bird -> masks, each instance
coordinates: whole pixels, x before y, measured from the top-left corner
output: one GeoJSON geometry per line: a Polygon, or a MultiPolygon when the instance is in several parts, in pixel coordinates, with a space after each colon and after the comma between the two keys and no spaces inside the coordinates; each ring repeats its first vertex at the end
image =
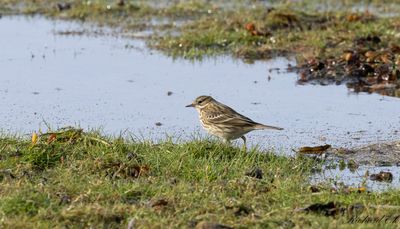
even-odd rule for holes
{"type": "Polygon", "coordinates": [[[256,122],[245,116],[237,112],[228,106],[219,102],[210,96],[203,95],[198,97],[190,104],[185,107],[194,107],[199,113],[199,119],[204,129],[209,133],[220,138],[229,143],[231,141],[239,138],[243,139],[245,146],[246,144],[246,138],[244,135],[254,130],[270,129],[279,130],[283,130],[283,128],[261,124],[256,122]]]}

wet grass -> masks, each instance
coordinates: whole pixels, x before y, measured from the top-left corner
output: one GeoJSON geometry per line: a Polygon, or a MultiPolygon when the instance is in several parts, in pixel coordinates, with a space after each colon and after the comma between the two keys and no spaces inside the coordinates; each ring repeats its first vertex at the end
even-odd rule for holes
{"type": "Polygon", "coordinates": [[[388,228],[395,228],[397,223],[347,223],[354,217],[377,217],[386,216],[395,217],[400,203],[399,190],[392,190],[382,193],[369,192],[355,188],[333,189],[328,185],[310,189],[309,178],[313,171],[321,167],[321,163],[309,158],[302,157],[288,158],[268,152],[251,149],[246,152],[238,148],[213,141],[198,140],[177,144],[167,140],[157,144],[149,142],[102,136],[94,132],[86,133],[74,128],[41,135],[37,138],[30,139],[4,136],[0,138],[0,228],[53,228],[57,227],[80,228],[85,227],[102,228],[126,228],[129,223],[140,228],[191,227],[213,223],[217,223],[233,227],[300,227],[325,228],[333,225],[351,228],[384,226],[388,228]],[[310,209],[302,209],[311,205],[310,209]]]}

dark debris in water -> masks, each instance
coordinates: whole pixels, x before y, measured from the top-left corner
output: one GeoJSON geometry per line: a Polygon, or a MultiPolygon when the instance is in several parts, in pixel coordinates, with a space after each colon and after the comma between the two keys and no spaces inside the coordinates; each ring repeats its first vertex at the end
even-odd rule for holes
{"type": "Polygon", "coordinates": [[[299,74],[298,84],[310,83],[317,83],[322,85],[335,84],[341,84],[346,83],[347,87],[357,93],[359,92],[378,93],[383,95],[400,97],[400,46],[397,44],[393,44],[376,35],[369,35],[354,39],[353,45],[350,49],[344,50],[341,56],[333,56],[308,59],[305,63],[293,68],[289,68],[290,71],[297,71],[299,74]]]}
{"type": "Polygon", "coordinates": [[[385,182],[391,183],[393,180],[393,174],[389,172],[386,172],[382,171],[377,174],[372,174],[370,175],[370,179],[374,181],[385,182]]]}
{"type": "Polygon", "coordinates": [[[57,31],[56,33],[57,35],[70,36],[81,36],[88,33],[88,31],[82,30],[66,30],[64,31],[57,31]]]}

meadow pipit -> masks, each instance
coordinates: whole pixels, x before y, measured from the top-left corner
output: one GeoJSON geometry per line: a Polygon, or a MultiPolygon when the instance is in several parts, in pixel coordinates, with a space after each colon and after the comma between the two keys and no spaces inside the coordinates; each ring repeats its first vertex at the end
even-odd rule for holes
{"type": "Polygon", "coordinates": [[[200,96],[195,99],[193,103],[186,106],[187,107],[194,107],[199,113],[199,118],[202,125],[204,129],[208,132],[213,135],[221,138],[228,142],[241,137],[246,145],[246,139],[244,135],[251,131],[255,130],[268,129],[283,130],[283,128],[269,126],[255,122],[249,118],[242,115],[237,112],[231,108],[217,101],[210,96],[200,96]]]}

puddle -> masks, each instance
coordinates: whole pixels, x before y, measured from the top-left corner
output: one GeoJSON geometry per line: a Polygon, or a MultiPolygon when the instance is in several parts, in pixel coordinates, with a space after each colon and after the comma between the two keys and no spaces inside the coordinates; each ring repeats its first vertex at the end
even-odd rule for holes
{"type": "MultiPolygon", "coordinates": [[[[349,148],[400,139],[398,128],[400,120],[400,99],[373,94],[351,94],[345,86],[296,85],[297,75],[273,70],[296,64],[290,60],[279,58],[269,61],[260,61],[251,65],[226,57],[196,62],[181,60],[173,60],[158,53],[147,50],[143,42],[112,36],[75,36],[60,35],[60,31],[94,31],[90,26],[62,21],[52,21],[39,17],[30,18],[20,17],[2,17],[0,21],[0,67],[2,74],[0,81],[0,129],[4,132],[28,134],[37,129],[47,130],[47,124],[54,128],[72,125],[79,125],[84,128],[101,128],[104,133],[112,134],[129,133],[140,138],[164,139],[168,135],[180,140],[192,139],[194,135],[207,136],[200,126],[196,111],[184,107],[199,95],[207,94],[261,123],[283,127],[284,131],[256,131],[248,134],[248,143],[264,148],[274,148],[278,153],[293,154],[292,149],[304,146],[329,144],[336,148],[343,147],[349,148]]],[[[364,166],[359,169],[356,175],[347,171],[327,170],[319,176],[323,179],[336,177],[345,182],[357,182],[367,169],[374,172],[387,169],[393,173],[395,177],[391,185],[399,186],[398,167],[381,168],[364,166]]]]}
{"type": "Polygon", "coordinates": [[[351,171],[347,168],[342,171],[339,167],[331,169],[327,168],[324,168],[323,172],[319,173],[312,177],[312,184],[326,183],[330,184],[335,183],[342,186],[347,186],[355,188],[364,187],[368,190],[381,191],[396,187],[400,187],[400,167],[396,166],[385,166],[381,167],[371,166],[360,166],[357,170],[351,171]],[[381,172],[381,171],[393,173],[393,179],[391,182],[375,181],[371,180],[370,177],[373,174],[377,174],[381,172]]]}

